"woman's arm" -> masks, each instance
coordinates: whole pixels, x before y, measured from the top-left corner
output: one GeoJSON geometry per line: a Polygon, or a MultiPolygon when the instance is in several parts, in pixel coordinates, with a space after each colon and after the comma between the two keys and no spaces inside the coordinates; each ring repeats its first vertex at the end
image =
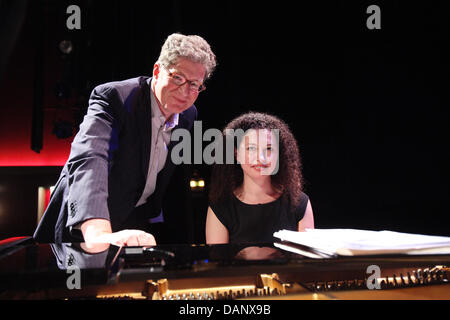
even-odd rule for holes
{"type": "Polygon", "coordinates": [[[308,200],[307,208],[306,208],[304,216],[298,223],[298,231],[302,232],[306,230],[307,229],[314,229],[314,219],[312,207],[311,202],[308,200]]]}
{"type": "Polygon", "coordinates": [[[220,244],[229,243],[229,234],[227,228],[222,224],[213,211],[210,207],[208,207],[206,223],[206,244],[220,244]]]}

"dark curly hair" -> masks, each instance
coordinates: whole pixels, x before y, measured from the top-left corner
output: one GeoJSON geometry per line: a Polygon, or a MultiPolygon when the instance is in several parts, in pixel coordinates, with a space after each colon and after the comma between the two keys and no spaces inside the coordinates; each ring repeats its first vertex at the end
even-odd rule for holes
{"type": "MultiPolygon", "coordinates": [[[[303,188],[302,165],[297,142],[286,123],[277,117],[266,113],[253,112],[249,112],[238,117],[231,121],[222,131],[223,138],[225,139],[227,131],[231,129],[235,131],[241,129],[245,132],[250,129],[258,129],[279,130],[279,168],[276,174],[271,176],[271,182],[273,187],[282,193],[283,200],[287,201],[294,208],[298,205],[303,188]]],[[[235,160],[232,164],[215,164],[212,169],[209,196],[210,203],[217,203],[230,200],[235,190],[243,184],[243,172],[240,165],[235,160]]],[[[239,142],[235,138],[234,145],[236,149],[239,142]]]]}

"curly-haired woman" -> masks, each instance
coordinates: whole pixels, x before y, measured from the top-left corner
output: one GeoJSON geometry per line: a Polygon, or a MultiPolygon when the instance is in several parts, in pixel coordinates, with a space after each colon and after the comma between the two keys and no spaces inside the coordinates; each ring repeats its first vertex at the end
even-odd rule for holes
{"type": "Polygon", "coordinates": [[[210,204],[207,214],[206,227],[206,240],[207,244],[228,243],[264,243],[273,242],[273,232],[285,229],[299,231],[315,228],[312,207],[308,197],[302,190],[302,184],[301,162],[297,142],[285,122],[272,115],[261,113],[251,112],[242,115],[231,121],[223,131],[224,139],[230,139],[230,133],[234,133],[234,157],[236,161],[232,164],[215,164],[211,175],[210,204]],[[240,131],[246,134],[236,138],[235,132],[240,131]]]}

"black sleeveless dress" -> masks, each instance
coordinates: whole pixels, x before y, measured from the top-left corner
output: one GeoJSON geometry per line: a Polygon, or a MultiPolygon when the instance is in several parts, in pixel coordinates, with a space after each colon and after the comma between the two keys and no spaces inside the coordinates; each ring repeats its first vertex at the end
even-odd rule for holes
{"type": "Polygon", "coordinates": [[[301,193],[299,205],[293,211],[288,201],[281,197],[272,202],[264,204],[246,204],[233,195],[230,200],[215,204],[209,204],[217,217],[228,230],[230,243],[271,243],[275,241],[273,233],[282,229],[297,231],[298,227],[298,222],[303,218],[308,202],[309,198],[305,193],[301,193]]]}

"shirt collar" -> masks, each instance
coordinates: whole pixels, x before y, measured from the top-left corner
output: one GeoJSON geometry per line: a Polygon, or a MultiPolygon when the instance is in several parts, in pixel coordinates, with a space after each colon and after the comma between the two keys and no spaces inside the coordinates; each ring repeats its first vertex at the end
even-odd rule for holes
{"type": "Polygon", "coordinates": [[[168,131],[172,129],[176,126],[178,125],[179,119],[179,115],[178,113],[174,114],[172,114],[170,118],[166,120],[159,107],[154,93],[152,84],[153,78],[152,80],[151,78],[149,86],[150,84],[151,108],[151,117],[154,118],[158,118],[160,121],[160,126],[164,126],[163,131],[168,131]]]}

